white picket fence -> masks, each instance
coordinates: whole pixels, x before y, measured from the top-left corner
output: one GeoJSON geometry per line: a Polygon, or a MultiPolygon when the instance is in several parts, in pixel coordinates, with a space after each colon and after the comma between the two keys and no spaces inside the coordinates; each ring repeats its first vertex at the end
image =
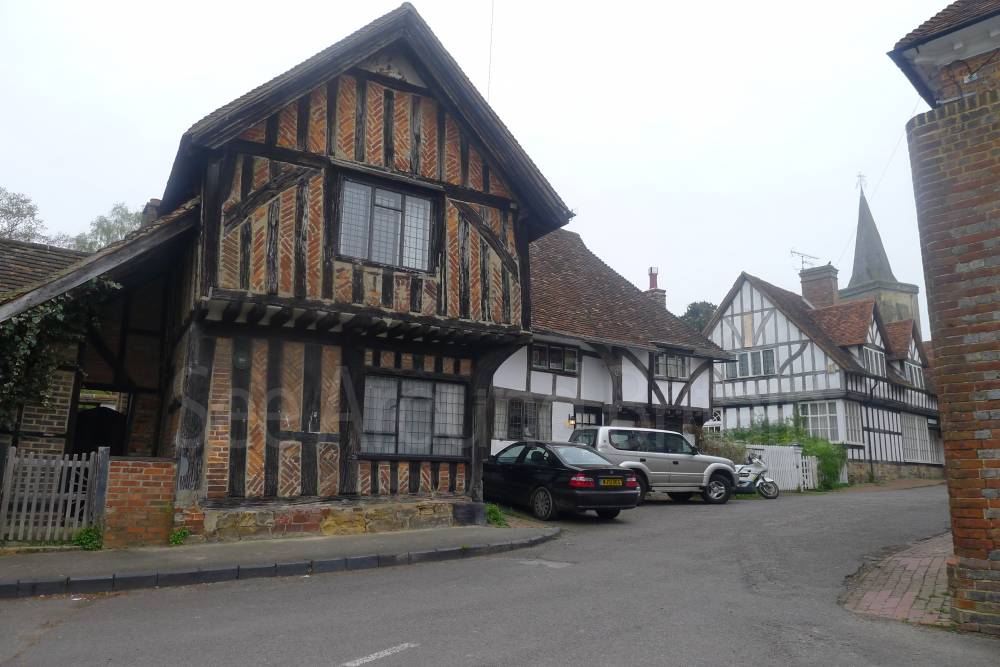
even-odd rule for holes
{"type": "MultiPolygon", "coordinates": [[[[818,458],[814,456],[803,456],[801,447],[794,445],[789,446],[746,444],[747,450],[761,457],[768,468],[767,476],[775,480],[781,490],[786,491],[794,491],[811,490],[819,488],[818,458]]],[[[847,483],[846,465],[841,472],[840,483],[847,483]]]]}

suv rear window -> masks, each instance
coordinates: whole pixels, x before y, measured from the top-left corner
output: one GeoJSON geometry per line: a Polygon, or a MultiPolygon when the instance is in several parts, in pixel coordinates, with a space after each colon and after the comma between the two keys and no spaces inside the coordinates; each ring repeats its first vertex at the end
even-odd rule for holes
{"type": "Polygon", "coordinates": [[[611,465],[611,462],[592,450],[586,449],[580,447],[562,446],[555,445],[553,448],[566,463],[570,465],[611,465]]]}
{"type": "Polygon", "coordinates": [[[570,442],[582,444],[593,447],[595,444],[597,431],[593,429],[575,429],[569,439],[570,442]]]}

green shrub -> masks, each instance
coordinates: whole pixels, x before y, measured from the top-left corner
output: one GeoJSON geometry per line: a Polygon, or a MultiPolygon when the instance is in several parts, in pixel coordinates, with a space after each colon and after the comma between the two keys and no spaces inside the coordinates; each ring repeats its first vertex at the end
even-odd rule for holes
{"type": "Polygon", "coordinates": [[[508,524],[499,506],[493,503],[486,503],[486,514],[487,522],[491,525],[499,527],[506,527],[508,524]]]}
{"type": "Polygon", "coordinates": [[[80,548],[84,550],[100,550],[103,545],[103,538],[102,531],[97,526],[92,526],[84,528],[77,532],[73,539],[73,543],[80,548]]]}
{"type": "Polygon", "coordinates": [[[750,428],[732,429],[724,433],[727,440],[765,445],[801,445],[804,455],[818,457],[819,489],[830,490],[839,487],[840,473],[847,460],[846,451],[842,445],[831,443],[826,439],[810,436],[796,419],[790,419],[781,423],[773,424],[766,420],[755,423],[750,428]]]}
{"type": "Polygon", "coordinates": [[[730,440],[716,433],[704,432],[698,446],[700,452],[708,455],[721,457],[729,459],[737,465],[747,462],[747,452],[745,444],[734,440],[730,440]]]}
{"type": "Polygon", "coordinates": [[[181,527],[170,534],[168,539],[171,546],[179,546],[184,544],[186,538],[190,536],[190,530],[186,527],[181,527]]]}

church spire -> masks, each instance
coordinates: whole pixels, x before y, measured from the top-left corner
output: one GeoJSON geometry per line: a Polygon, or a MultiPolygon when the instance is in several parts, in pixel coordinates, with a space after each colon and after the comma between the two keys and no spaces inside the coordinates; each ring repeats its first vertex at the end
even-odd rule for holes
{"type": "Polygon", "coordinates": [[[852,288],[875,282],[898,283],[893,273],[882,241],[872,215],[862,186],[860,191],[859,211],[853,269],[848,288],[852,288]]]}

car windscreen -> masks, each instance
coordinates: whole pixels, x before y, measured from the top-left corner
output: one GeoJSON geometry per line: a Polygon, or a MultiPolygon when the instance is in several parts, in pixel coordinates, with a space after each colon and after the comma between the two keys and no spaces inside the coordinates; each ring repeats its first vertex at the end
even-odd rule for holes
{"type": "Polygon", "coordinates": [[[612,464],[607,459],[591,450],[580,447],[554,445],[553,448],[563,461],[570,465],[593,465],[612,464]]]}

